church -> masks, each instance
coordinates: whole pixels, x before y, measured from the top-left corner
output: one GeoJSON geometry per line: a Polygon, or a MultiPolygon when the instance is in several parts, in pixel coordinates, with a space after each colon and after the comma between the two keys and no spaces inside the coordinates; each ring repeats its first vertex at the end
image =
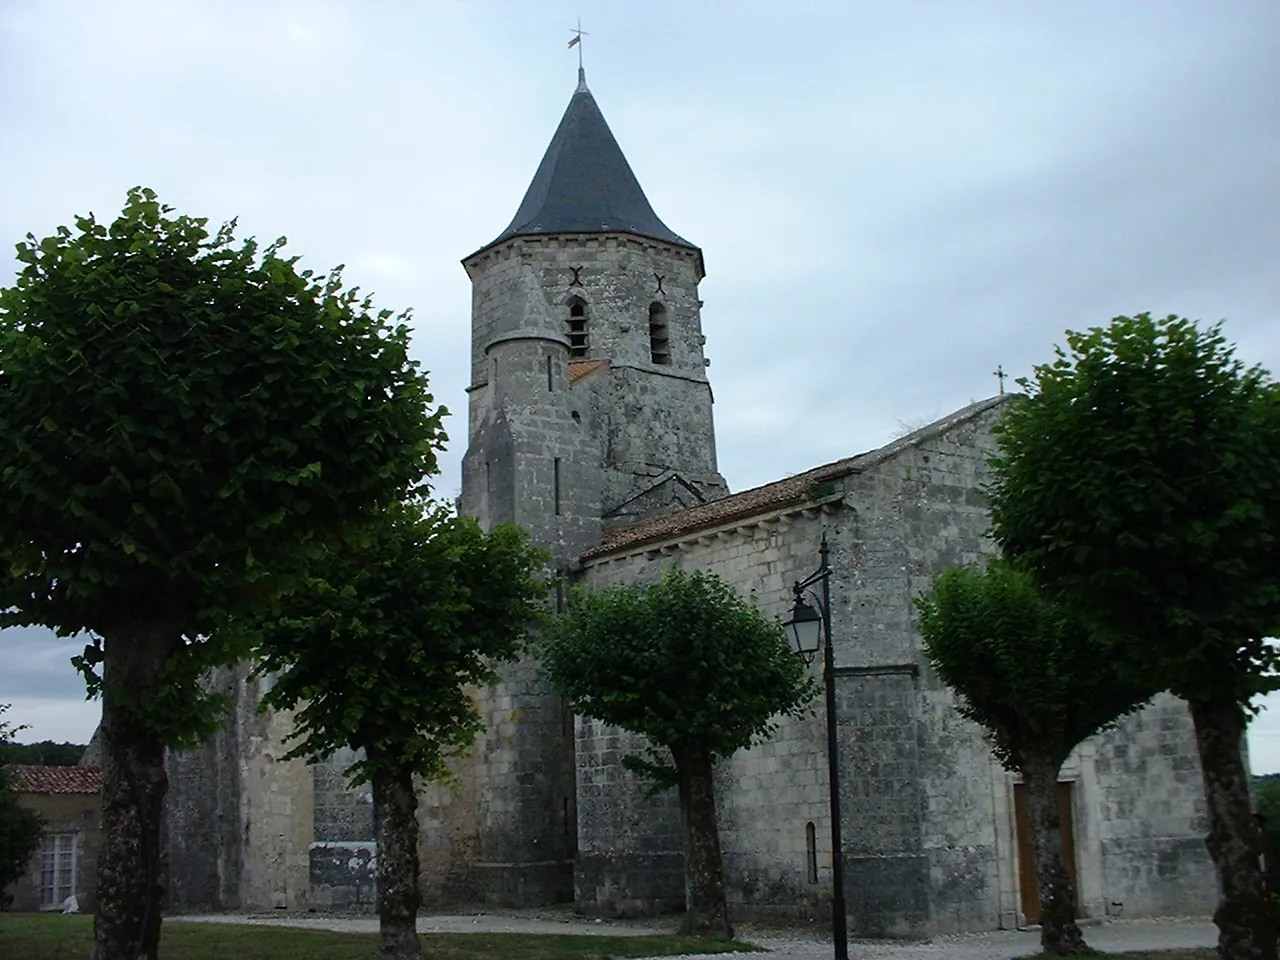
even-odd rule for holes
{"type": "MultiPolygon", "coordinates": [[[[786,618],[795,582],[815,571],[823,537],[829,544],[845,894],[851,935],[918,937],[1034,924],[1038,909],[1023,786],[1000,765],[923,658],[912,602],[938,571],[991,553],[981,486],[1004,397],[981,400],[887,445],[735,494],[718,472],[711,387],[700,319],[703,251],[658,219],[580,72],[578,86],[512,221],[492,242],[462,260],[473,289],[468,431],[460,507],[484,525],[516,522],[550,553],[563,582],[586,586],[653,582],[670,566],[714,571],[768,612],[786,618]]],[[[527,659],[506,666],[497,685],[475,693],[487,726],[452,783],[427,785],[420,801],[422,888],[427,905],[531,906],[570,902],[584,913],[616,917],[676,910],[684,904],[680,822],[673,790],[653,798],[620,761],[642,745],[634,735],[571,714],[527,659]]],[[[171,910],[372,910],[374,834],[369,788],[349,789],[341,775],[350,755],[314,766],[281,761],[289,718],[256,713],[262,684],[237,667],[214,678],[237,703],[221,734],[196,752],[171,756],[166,836],[171,910]]],[[[1183,703],[1165,694],[1115,728],[1080,745],[1060,773],[1063,832],[1082,917],[1208,914],[1216,900],[1216,881],[1204,842],[1208,824],[1190,716],[1183,703]]],[[[819,699],[811,717],[785,721],[773,738],[720,764],[716,787],[731,909],[738,915],[829,917],[832,893],[826,728],[819,699]]]]}

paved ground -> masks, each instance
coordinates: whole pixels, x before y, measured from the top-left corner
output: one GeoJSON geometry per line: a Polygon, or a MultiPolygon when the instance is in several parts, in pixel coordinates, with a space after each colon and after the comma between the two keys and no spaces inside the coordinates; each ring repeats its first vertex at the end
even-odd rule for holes
{"type": "MultiPolygon", "coordinates": [[[[1039,935],[1034,931],[999,931],[990,933],[941,938],[926,942],[856,941],[850,944],[851,960],[1004,960],[1033,953],[1038,949],[1039,935]]],[[[605,936],[669,932],[674,924],[661,921],[617,922],[594,921],[567,914],[531,912],[518,915],[487,914],[422,916],[418,921],[419,932],[502,932],[595,934],[605,936]]],[[[1218,931],[1208,919],[1116,920],[1083,928],[1090,946],[1111,952],[1215,946],[1218,931]]],[[[785,932],[741,925],[739,937],[769,950],[768,960],[830,960],[833,951],[829,939],[803,928],[785,932]]],[[[169,919],[217,923],[254,924],[356,932],[377,932],[376,918],[311,915],[265,915],[221,914],[173,917],[169,919]]],[[[705,955],[708,960],[763,960],[759,953],[705,955]]]]}

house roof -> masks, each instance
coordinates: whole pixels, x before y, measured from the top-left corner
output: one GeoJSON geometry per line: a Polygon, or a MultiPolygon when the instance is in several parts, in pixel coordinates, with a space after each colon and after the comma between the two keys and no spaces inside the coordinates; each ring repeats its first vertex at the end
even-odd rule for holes
{"type": "Polygon", "coordinates": [[[697,250],[693,244],[673,232],[657,217],[579,71],[579,84],[513,219],[506,229],[483,250],[516,236],[580,233],[626,232],[697,250]]]}
{"type": "Polygon", "coordinates": [[[69,766],[10,764],[4,768],[14,776],[15,784],[19,792],[43,794],[95,794],[101,792],[101,775],[99,766],[69,766]]]}
{"type": "Polygon", "coordinates": [[[604,533],[600,545],[581,555],[585,561],[652,542],[672,538],[757,515],[775,509],[820,499],[817,489],[823,484],[890,458],[906,448],[937,436],[1007,400],[1010,395],[1002,395],[973,403],[941,419],[877,449],[822,465],[789,477],[716,500],[604,533]]]}

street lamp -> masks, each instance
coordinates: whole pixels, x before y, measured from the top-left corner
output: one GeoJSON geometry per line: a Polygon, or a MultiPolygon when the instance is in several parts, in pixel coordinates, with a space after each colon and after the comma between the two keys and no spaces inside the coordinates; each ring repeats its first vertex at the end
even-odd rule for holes
{"type": "Polygon", "coordinates": [[[848,960],[846,907],[844,889],[838,769],[839,765],[836,718],[834,661],[831,625],[829,548],[824,531],[819,550],[821,563],[818,571],[793,585],[794,600],[791,616],[784,624],[793,653],[803,658],[806,664],[811,663],[819,647],[823,649],[823,675],[825,688],[830,818],[831,824],[833,893],[833,932],[835,960],[848,960]],[[820,608],[816,611],[804,599],[804,590],[821,583],[821,598],[813,598],[820,608]]]}

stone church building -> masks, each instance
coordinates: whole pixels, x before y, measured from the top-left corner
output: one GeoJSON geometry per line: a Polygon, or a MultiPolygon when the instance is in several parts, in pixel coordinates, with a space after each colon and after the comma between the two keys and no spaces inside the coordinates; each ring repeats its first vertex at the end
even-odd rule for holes
{"type": "MultiPolygon", "coordinates": [[[[658,219],[581,76],[577,88],[511,224],[463,262],[473,287],[470,406],[461,507],[487,525],[514,520],[552,553],[555,570],[588,587],[655,580],[670,566],[712,570],[783,618],[794,582],[814,570],[823,533],[830,543],[841,793],[849,927],[854,936],[918,936],[1016,926],[1037,919],[1022,786],[1000,766],[923,658],[911,602],[938,570],[987,555],[987,516],[978,494],[1003,398],[977,402],[892,444],[732,495],[718,469],[698,286],[704,274],[703,252],[658,219]]],[[[420,807],[423,893],[428,904],[530,905],[572,901],[584,912],[611,916],[669,909],[683,905],[681,834],[674,792],[646,800],[645,784],[620,765],[636,738],[569,713],[528,660],[508,665],[498,686],[476,693],[487,729],[458,769],[457,784],[427,786],[420,807]]],[[[280,762],[289,718],[255,713],[261,690],[240,668],[217,676],[238,704],[221,734],[198,752],[172,757],[167,836],[172,909],[371,909],[374,837],[369,790],[345,787],[343,755],[319,766],[280,762]]],[[[1217,892],[1204,840],[1207,824],[1190,717],[1182,703],[1167,695],[1077,750],[1060,774],[1065,836],[1085,917],[1209,913],[1217,892]]],[[[785,722],[774,738],[723,763],[716,776],[730,899],[738,912],[821,917],[831,900],[825,727],[819,698],[811,718],[785,722]]]]}

